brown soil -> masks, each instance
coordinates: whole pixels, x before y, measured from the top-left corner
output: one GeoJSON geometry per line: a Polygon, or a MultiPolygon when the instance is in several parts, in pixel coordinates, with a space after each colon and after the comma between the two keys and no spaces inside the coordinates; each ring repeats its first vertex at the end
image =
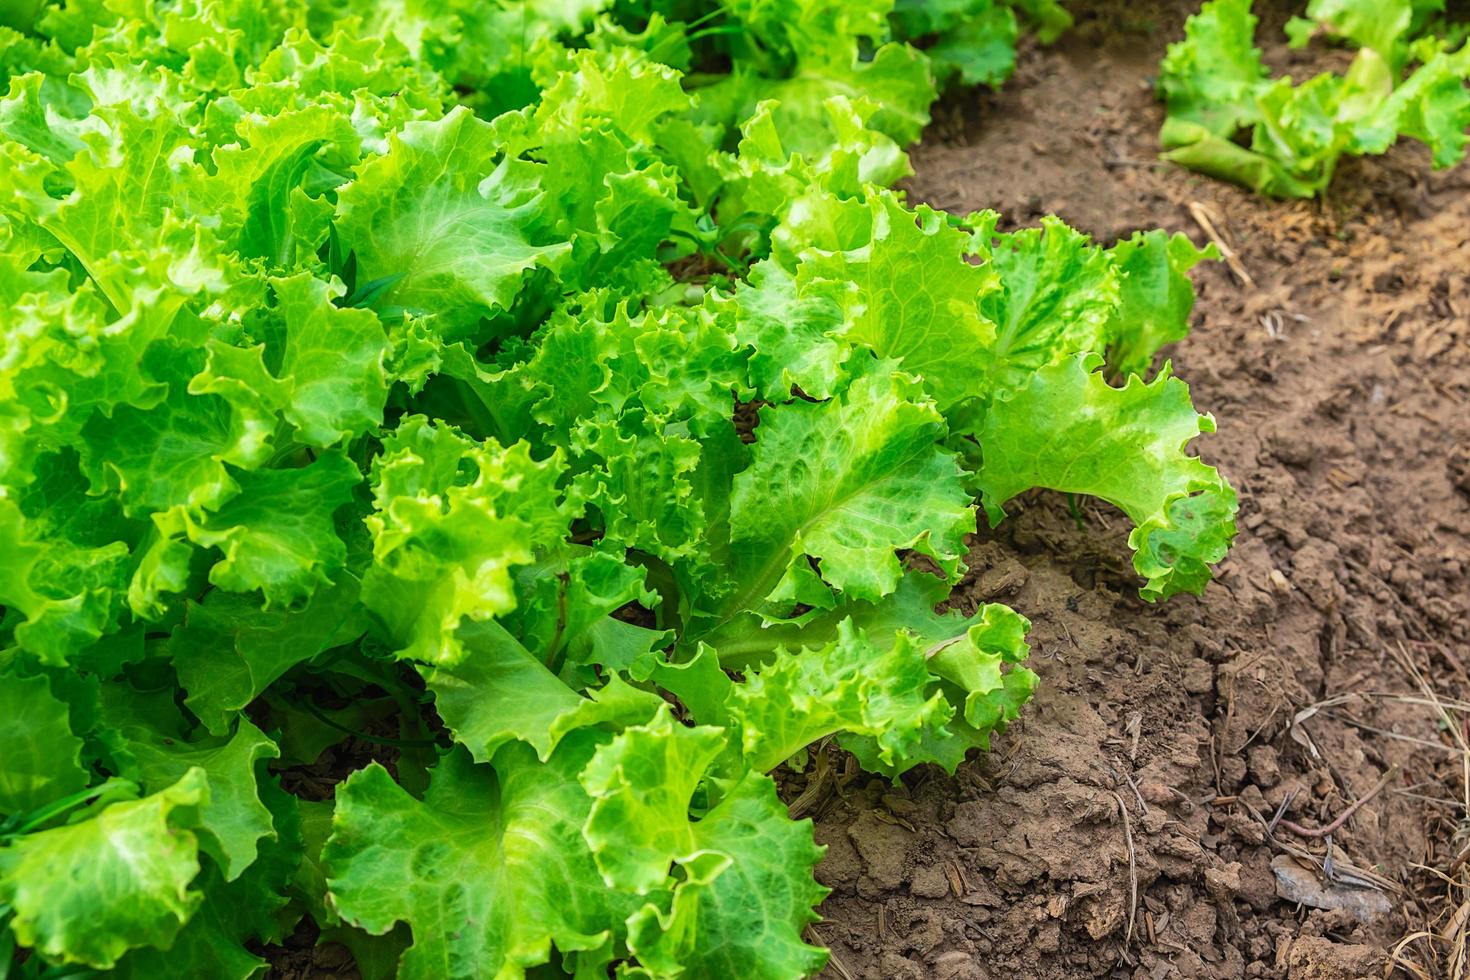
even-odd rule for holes
{"type": "MultiPolygon", "coordinates": [[[[1107,243],[1138,228],[1163,227],[1204,239],[1188,205],[1207,205],[1255,286],[1243,285],[1221,262],[1201,269],[1195,333],[1172,352],[1176,369],[1220,426],[1201,449],[1241,490],[1241,535],[1208,595],[1151,606],[1137,600],[1120,517],[1089,505],[1080,531],[1061,499],[1039,494],[997,531],[976,539],[965,601],[1005,600],[1034,620],[1033,665],[1043,681],[1022,723],[954,778],[920,773],[899,785],[853,773],[815,811],[818,839],[830,848],[817,876],[833,889],[815,936],[835,950],[827,978],[1354,978],[1383,975],[1394,945],[1442,913],[1443,887],[1416,864],[1447,870],[1463,843],[1463,789],[1454,735],[1430,707],[1382,696],[1420,693],[1410,670],[1421,670],[1442,696],[1467,696],[1470,550],[1470,170],[1434,175],[1417,146],[1344,167],[1326,203],[1273,202],[1155,161],[1161,113],[1150,88],[1160,57],[1194,3],[1073,2],[1079,25],[1058,47],[1025,51],[1018,76],[999,94],[949,104],[916,156],[910,196],[953,211],[996,208],[1021,225],[1052,212],[1107,243]],[[1373,788],[1393,765],[1401,768],[1333,837],[1335,875],[1346,865],[1379,873],[1389,911],[1370,924],[1280,899],[1271,863],[1292,851],[1322,854],[1323,841],[1263,827],[1285,800],[1285,819],[1320,828],[1373,788]]],[[[1269,51],[1299,78],[1342,55],[1269,51]]],[[[1418,939],[1401,954],[1422,963],[1434,952],[1418,939]]]]}

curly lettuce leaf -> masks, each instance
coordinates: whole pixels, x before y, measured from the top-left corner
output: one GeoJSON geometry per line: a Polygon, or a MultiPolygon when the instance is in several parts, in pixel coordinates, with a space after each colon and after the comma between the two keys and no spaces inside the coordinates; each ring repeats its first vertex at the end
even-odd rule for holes
{"type": "Polygon", "coordinates": [[[901,574],[897,550],[911,550],[930,557],[948,577],[957,575],[973,516],[956,459],[937,444],[944,432],[943,420],[915,381],[880,362],[839,397],[825,403],[794,402],[779,409],[763,408],[751,466],[735,476],[730,505],[730,539],[738,590],[720,605],[721,620],[746,610],[814,600],[830,607],[828,586],[854,598],[874,600],[894,590],[901,574]]]}
{"type": "Polygon", "coordinates": [[[649,720],[662,702],[657,696],[633,687],[613,675],[604,685],[585,696],[566,684],[500,625],[491,622],[466,624],[458,633],[466,655],[458,662],[423,669],[427,688],[434,693],[436,709],[456,738],[480,762],[489,762],[501,746],[516,740],[534,748],[544,762],[568,733],[586,727],[620,727],[649,720]]]}
{"type": "Polygon", "coordinates": [[[974,235],[974,253],[987,259],[1001,286],[981,298],[981,310],[995,325],[995,338],[982,362],[988,369],[990,391],[1006,391],[1026,382],[1038,368],[1071,354],[1103,350],[1107,341],[1107,327],[1121,304],[1119,271],[1108,253],[1092,246],[1089,236],[1075,231],[1053,216],[1042,219],[1042,226],[1000,235],[993,230],[995,214],[984,215],[974,235]]]}
{"type": "Polygon", "coordinates": [[[0,744],[6,747],[0,759],[0,814],[12,817],[22,815],[83,789],[90,780],[81,763],[82,740],[73,733],[68,704],[53,694],[51,683],[45,675],[21,676],[12,669],[0,671],[0,744]]]}
{"type": "Polygon", "coordinates": [[[1189,318],[1195,303],[1195,292],[1188,274],[1200,262],[1219,258],[1219,250],[1212,242],[1202,251],[1180,232],[1170,236],[1161,230],[1137,233],[1108,250],[1121,276],[1119,303],[1108,329],[1108,369],[1121,374],[1145,374],[1160,348],[1184,338],[1189,332],[1189,318]]]}
{"type": "Polygon", "coordinates": [[[593,802],[583,832],[607,886],[643,896],[666,880],[671,861],[688,860],[698,850],[689,811],[694,792],[726,745],[722,730],[711,726],[686,727],[675,721],[666,705],[660,707],[648,725],[630,727],[600,747],[578,777],[593,802]]]}
{"type": "Polygon", "coordinates": [[[556,485],[563,467],[557,457],[537,462],[524,442],[505,449],[488,440],[478,444],[453,429],[418,416],[402,421],[373,467],[375,510],[366,523],[373,536],[373,562],[363,580],[363,603],[380,618],[389,639],[402,656],[431,663],[451,663],[459,658],[462,648],[455,631],[464,618],[482,622],[515,608],[512,567],[532,562],[537,544],[548,544],[564,536],[571,514],[556,485]]]}
{"type": "Polygon", "coordinates": [[[974,368],[987,362],[996,340],[996,322],[983,311],[984,299],[1000,286],[993,268],[964,261],[970,238],[947,223],[943,215],[925,206],[911,212],[892,194],[881,192],[866,202],[815,198],[808,209],[794,210],[788,223],[790,247],[800,240],[797,287],[800,292],[830,297],[843,314],[843,339],[901,363],[904,371],[922,378],[942,411],[975,392],[974,368]]]}
{"type": "Polygon", "coordinates": [[[821,968],[826,954],[801,941],[802,928],[816,919],[814,907],[827,892],[803,872],[819,860],[824,849],[813,845],[810,821],[793,822],[776,796],[773,782],[758,771],[732,774],[736,782],[698,820],[690,820],[691,803],[726,743],[718,727],[683,727],[663,708],[649,725],[629,729],[600,748],[580,778],[594,802],[583,833],[608,884],[653,898],[628,919],[628,946],[648,975],[661,978],[691,971],[737,968],[771,976],[799,977],[821,968]],[[682,873],[670,879],[670,863],[678,864],[682,873]]]}
{"type": "Polygon", "coordinates": [[[918,743],[900,758],[890,757],[879,739],[853,732],[839,736],[839,743],[856,757],[865,768],[894,778],[921,763],[932,763],[952,773],[973,749],[990,750],[992,735],[1004,732],[1033,694],[1039,680],[1034,672],[1020,665],[1030,651],[1025,639],[1030,623],[1006,606],[990,603],[962,622],[942,622],[960,618],[950,614],[936,618],[933,625],[949,635],[930,644],[924,651],[928,670],[927,693],[946,708],[934,717],[948,719],[942,724],[927,724],[920,730],[918,743]]]}
{"type": "Polygon", "coordinates": [[[327,585],[345,565],[348,549],[336,530],[334,514],[352,499],[352,490],[363,481],[358,468],[341,453],[326,453],[304,467],[246,471],[236,477],[237,494],[196,522],[183,507],[154,519],[160,529],[181,528],[187,538],[200,547],[218,549],[222,557],[210,570],[209,581],[232,592],[261,591],[267,605],[299,603],[327,585]]]}
{"type": "Polygon", "coordinates": [[[811,743],[839,732],[872,739],[885,766],[898,766],[917,745],[923,728],[942,726],[951,713],[940,697],[927,693],[929,678],[924,653],[905,632],[870,637],[847,620],[838,625],[837,639],[829,645],[798,651],[779,651],[773,660],[749,672],[745,682],[732,688],[729,715],[739,725],[747,764],[757,771],[769,771],[811,743]]]}
{"type": "Polygon", "coordinates": [[[186,696],[185,703],[213,735],[226,735],[234,717],[295,665],[308,661],[331,648],[353,642],[367,630],[367,615],[359,604],[360,579],[351,570],[342,570],[330,586],[319,588],[303,607],[262,609],[256,598],[215,589],[198,602],[187,602],[181,623],[170,637],[169,652],[186,696]]]}
{"type": "Polygon", "coordinates": [[[533,269],[559,270],[571,247],[545,226],[540,211],[541,193],[535,166],[506,156],[493,126],[460,107],[439,120],[409,123],[390,138],[389,152],[367,161],[339,195],[337,226],[343,248],[356,256],[359,281],[385,284],[375,303],[382,312],[434,315],[438,331],[450,340],[475,337],[482,320],[509,309],[533,269]]]}
{"type": "Polygon", "coordinates": [[[815,908],[829,892],[807,873],[822,858],[825,848],[814,844],[810,820],[792,821],[770,778],[750,772],[730,790],[716,807],[693,825],[694,855],[683,865],[684,879],[673,886],[667,906],[646,904],[628,919],[630,950],[652,978],[683,975],[732,976],[753,971],[765,976],[797,978],[821,971],[829,954],[802,941],[803,928],[818,919],[815,908]]]}
{"type": "Polygon", "coordinates": [[[991,735],[1005,730],[1035,689],[1037,675],[1021,666],[1030,650],[1025,640],[1030,622],[1005,606],[987,603],[968,617],[953,609],[939,614],[934,609],[949,596],[944,581],[927,573],[907,572],[894,592],[876,602],[851,601],[803,621],[763,625],[753,617],[734,621],[708,637],[711,644],[686,663],[655,666],[654,675],[688,705],[697,721],[729,725],[743,716],[742,743],[764,761],[784,758],[817,737],[832,734],[870,770],[894,777],[922,763],[935,763],[952,772],[972,748],[988,749],[991,735]],[[719,662],[748,675],[746,686],[733,686],[710,673],[717,656],[719,662]]]}
{"type": "Polygon", "coordinates": [[[125,584],[125,564],[128,548],[124,541],[91,548],[44,536],[43,529],[27,519],[14,501],[0,496],[0,547],[8,557],[0,571],[0,600],[7,608],[5,619],[19,645],[49,664],[62,665],[108,631],[125,584]]]}
{"type": "Polygon", "coordinates": [[[942,85],[956,79],[966,86],[980,85],[999,86],[1014,70],[1019,29],[1018,19],[1011,5],[1001,0],[947,0],[938,4],[919,0],[898,0],[890,17],[898,35],[907,39],[930,39],[923,49],[933,63],[936,78],[942,85]]]}
{"type": "Polygon", "coordinates": [[[263,801],[258,781],[264,776],[264,763],[281,755],[276,743],[243,717],[233,735],[186,738],[179,724],[131,718],[109,725],[109,737],[125,740],[119,751],[121,775],[139,784],[145,792],[165,789],[196,769],[205,773],[209,789],[208,800],[201,803],[196,828],[201,850],[214,860],[225,883],[237,879],[255,861],[263,841],[277,837],[272,814],[263,801]]]}
{"type": "Polygon", "coordinates": [[[332,903],[344,920],[373,934],[387,933],[397,921],[408,923],[414,942],[403,954],[398,975],[404,979],[514,976],[550,959],[552,945],[573,960],[608,943],[610,927],[628,916],[634,897],[606,888],[581,831],[592,803],[576,779],[597,746],[592,734],[572,734],[543,764],[530,747],[517,742],[500,749],[491,765],[475,765],[461,748],[442,758],[421,801],[408,794],[376,763],[353,775],[339,790],[332,834],[322,851],[332,903]]]}
{"type": "Polygon", "coordinates": [[[259,798],[269,810],[275,830],[273,838],[262,840],[256,859],[235,880],[227,882],[214,866],[205,865],[198,883],[204,900],[166,950],[144,947],[132,950],[118,962],[112,973],[122,978],[152,978],[174,971],[229,980],[247,980],[269,964],[256,953],[260,945],[281,943],[300,919],[300,906],[288,896],[293,878],[305,859],[306,845],[301,802],[278,787],[271,776],[259,781],[259,798]]]}
{"type": "Polygon", "coordinates": [[[1136,525],[1128,541],[1135,550],[1134,568],[1147,579],[1140,594],[1151,601],[1181,592],[1200,592],[1209,581],[1209,566],[1221,560],[1235,532],[1236,493],[1215,469],[1184,452],[1196,435],[1214,431],[1214,418],[1194,412],[1186,385],[1170,376],[1167,367],[1149,384],[1133,376],[1123,388],[1111,387],[1099,371],[1102,357],[1087,353],[1038,370],[1027,385],[991,404],[978,435],[984,457],[976,476],[992,524],[1004,517],[1004,503],[1033,486],[1096,496],[1120,508],[1136,525]]]}
{"type": "Polygon", "coordinates": [[[15,912],[10,925],[18,942],[57,962],[82,964],[97,969],[109,969],[130,949],[143,946],[168,947],[203,899],[191,885],[200,869],[197,829],[202,807],[209,802],[208,780],[203,770],[191,769],[179,781],[141,800],[111,803],[89,820],[25,835],[0,848],[0,899],[15,912]]]}

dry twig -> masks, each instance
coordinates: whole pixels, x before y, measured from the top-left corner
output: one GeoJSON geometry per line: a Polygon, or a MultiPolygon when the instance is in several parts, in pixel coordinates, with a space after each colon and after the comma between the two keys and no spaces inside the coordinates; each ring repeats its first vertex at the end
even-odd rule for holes
{"type": "Polygon", "coordinates": [[[1193,201],[1187,206],[1191,215],[1212,242],[1217,246],[1223,259],[1242,285],[1249,289],[1257,288],[1255,282],[1245,268],[1238,255],[1216,228],[1219,217],[1207,206],[1198,201],[1193,201]]]}
{"type": "Polygon", "coordinates": [[[1125,950],[1131,945],[1136,919],[1138,899],[1138,882],[1136,853],[1131,830],[1131,822],[1124,799],[1116,791],[1112,792],[1122,818],[1123,827],[1129,865],[1130,904],[1124,943],[1125,950]]]}
{"type": "Polygon", "coordinates": [[[828,949],[829,956],[828,965],[844,980],[855,980],[854,974],[850,972],[836,950],[831,948],[826,942],[814,926],[807,926],[808,940],[814,944],[828,949]]]}

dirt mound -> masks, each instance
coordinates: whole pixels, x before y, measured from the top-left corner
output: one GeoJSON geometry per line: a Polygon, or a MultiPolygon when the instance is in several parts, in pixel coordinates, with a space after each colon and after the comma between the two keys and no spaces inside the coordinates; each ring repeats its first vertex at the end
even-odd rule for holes
{"type": "MultiPolygon", "coordinates": [[[[964,603],[1003,599],[1031,618],[1040,690],[1020,725],[954,778],[915,772],[897,786],[845,769],[806,799],[829,853],[818,876],[834,890],[815,933],[836,953],[825,977],[929,978],[1228,977],[1353,978],[1382,975],[1394,943],[1438,916],[1441,887],[1414,865],[1451,866],[1465,814],[1457,735],[1424,699],[1419,677],[1443,696],[1467,696],[1470,535],[1470,171],[1433,175],[1417,146],[1344,167],[1327,202],[1275,203],[1155,161],[1161,113],[1152,96],[1151,75],[1193,4],[1073,3],[1080,25],[1058,47],[1026,51],[1017,78],[1000,94],[948,104],[916,158],[911,197],[954,211],[996,208],[1021,225],[1053,212],[1106,243],[1149,226],[1183,231],[1204,242],[1202,216],[1239,255],[1239,274],[1220,262],[1201,269],[1195,334],[1171,354],[1200,406],[1220,422],[1202,450],[1241,490],[1241,535],[1210,593],[1153,606],[1137,601],[1121,516],[1087,504],[1080,524],[1055,495],[1025,498],[1005,526],[974,541],[964,603]],[[1324,840],[1285,829],[1319,830],[1368,797],[1332,836],[1332,878],[1323,882],[1324,840]]],[[[1339,57],[1337,52],[1270,50],[1268,56],[1300,78],[1339,57]]],[[[1400,954],[1422,960],[1430,951],[1420,939],[1400,954]]]]}

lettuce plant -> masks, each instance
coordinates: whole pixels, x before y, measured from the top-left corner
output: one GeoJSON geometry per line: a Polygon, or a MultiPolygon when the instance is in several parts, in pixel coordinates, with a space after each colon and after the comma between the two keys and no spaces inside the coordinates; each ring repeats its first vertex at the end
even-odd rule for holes
{"type": "Polygon", "coordinates": [[[1358,49],[1345,73],[1324,72],[1298,85],[1289,77],[1271,77],[1253,40],[1257,22],[1250,0],[1212,0],[1186,23],[1186,39],[1171,46],[1161,68],[1157,87],[1169,110],[1161,135],[1166,159],[1272,196],[1307,198],[1326,191],[1341,157],[1382,154],[1401,137],[1414,137],[1430,147],[1435,168],[1450,167],[1464,158],[1470,126],[1470,47],[1417,34],[1431,15],[1443,8],[1443,0],[1311,0],[1305,18],[1294,18],[1287,28],[1295,47],[1319,33],[1358,49]]]}
{"type": "Polygon", "coordinates": [[[1014,719],[1033,689],[1023,616],[1005,606],[949,603],[980,507],[997,522],[1013,497],[1037,487],[1101,497],[1127,514],[1143,598],[1200,591],[1233,535],[1234,491],[1187,447],[1212,424],[1166,367],[1145,382],[1158,347],[1183,335],[1194,296],[1186,273],[1205,253],[1156,231],[1104,249],[1059,222],[1003,233],[993,213],[949,217],[889,191],[935,96],[938,61],[893,34],[910,11],[882,3],[584,4],[102,0],[45,6],[2,31],[0,330],[0,962],[26,978],[77,967],[129,976],[250,977],[303,918],[352,950],[365,977],[805,976],[825,960],[802,936],[821,897],[811,823],[789,818],[770,771],[831,739],[870,771],[895,778],[922,763],[952,769],[1014,719]]]}

